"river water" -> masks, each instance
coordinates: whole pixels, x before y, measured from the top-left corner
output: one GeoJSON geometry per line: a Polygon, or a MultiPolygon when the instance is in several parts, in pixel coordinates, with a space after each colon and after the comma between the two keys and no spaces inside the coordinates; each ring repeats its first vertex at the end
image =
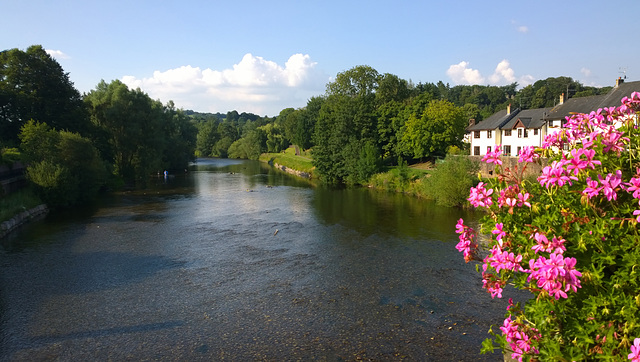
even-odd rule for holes
{"type": "Polygon", "coordinates": [[[154,179],[152,187],[144,191],[112,195],[87,208],[55,214],[27,226],[3,240],[0,251],[0,354],[5,361],[61,360],[66,361],[110,360],[348,361],[352,360],[499,361],[502,355],[479,355],[480,345],[491,324],[501,324],[506,301],[493,299],[481,289],[481,280],[473,264],[466,264],[455,248],[458,239],[453,227],[460,216],[472,220],[478,216],[456,209],[441,208],[423,200],[364,189],[329,190],[285,174],[259,162],[200,159],[187,173],[154,179]]]}

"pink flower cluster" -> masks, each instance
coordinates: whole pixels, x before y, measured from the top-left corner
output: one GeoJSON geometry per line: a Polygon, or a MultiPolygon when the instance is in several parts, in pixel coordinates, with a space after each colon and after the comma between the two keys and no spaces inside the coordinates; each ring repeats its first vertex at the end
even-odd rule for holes
{"type": "Polygon", "coordinates": [[[556,253],[562,254],[566,249],[564,245],[566,241],[565,239],[561,238],[558,239],[555,235],[550,242],[544,234],[537,232],[534,235],[534,239],[536,240],[537,244],[532,247],[535,253],[541,252],[556,253]]]}
{"type": "Polygon", "coordinates": [[[541,335],[535,328],[527,328],[526,326],[511,319],[511,315],[504,320],[503,325],[500,329],[508,342],[512,350],[511,358],[522,361],[524,354],[537,354],[539,353],[538,349],[533,346],[532,342],[540,339],[541,335]]]}
{"type": "Polygon", "coordinates": [[[459,237],[459,242],[456,246],[456,249],[461,252],[463,252],[465,262],[468,262],[472,260],[476,254],[478,245],[475,241],[476,233],[474,229],[465,225],[463,219],[459,219],[458,223],[456,225],[456,233],[460,234],[459,237]]]}
{"type": "MultiPolygon", "coordinates": [[[[635,92],[628,98],[623,98],[621,107],[603,108],[589,114],[580,114],[571,116],[560,131],[546,136],[542,147],[538,151],[533,147],[524,147],[519,154],[518,162],[524,165],[500,173],[496,179],[502,187],[491,188],[483,182],[471,188],[468,200],[474,207],[489,209],[496,226],[490,233],[495,236],[495,242],[484,259],[482,272],[483,286],[493,297],[501,298],[504,287],[513,273],[518,273],[527,280],[527,287],[541,297],[558,300],[568,298],[571,291],[576,293],[581,286],[582,273],[576,269],[577,259],[568,256],[566,244],[572,245],[560,235],[545,235],[545,226],[536,226],[521,222],[516,226],[508,224],[528,216],[524,213],[515,218],[505,213],[513,214],[515,207],[532,207],[532,196],[524,188],[523,175],[528,163],[536,162],[542,153],[549,150],[561,153],[551,164],[544,167],[537,181],[552,196],[556,189],[571,186],[569,195],[584,195],[579,202],[598,208],[606,202],[626,202],[631,199],[622,192],[627,191],[639,205],[633,213],[633,219],[624,216],[622,220],[640,222],[640,167],[630,179],[626,172],[603,167],[603,162],[620,156],[631,146],[630,139],[618,128],[625,123],[632,126],[631,120],[640,115],[640,92],[635,92]],[[514,253],[509,249],[521,241],[518,236],[524,232],[536,244],[531,247],[532,253],[523,248],[514,253]],[[568,144],[571,151],[563,151],[568,144]],[[597,155],[604,155],[601,159],[596,159],[597,155]]],[[[511,315],[505,319],[501,330],[513,351],[512,358],[521,361],[524,355],[539,354],[537,347],[542,348],[541,335],[525,318],[512,319],[513,312],[509,311],[511,315]]],[[[464,225],[461,218],[456,226],[460,241],[455,248],[464,253],[465,262],[472,260],[477,251],[475,230],[464,225]]],[[[482,161],[502,167],[501,146],[497,145],[484,156],[482,161]]],[[[640,362],[640,338],[636,338],[628,356],[629,360],[640,362]]],[[[587,223],[567,209],[561,212],[568,215],[564,225],[587,223]]],[[[533,210],[540,210],[539,205],[533,210]]]]}
{"type": "Polygon", "coordinates": [[[500,145],[496,145],[493,151],[487,153],[482,159],[483,162],[492,163],[496,164],[497,165],[502,165],[502,162],[500,158],[502,151],[500,145]]]}
{"type": "Polygon", "coordinates": [[[493,189],[485,189],[483,182],[479,182],[477,186],[470,189],[470,195],[467,200],[475,207],[490,207],[493,203],[491,196],[493,192],[493,189]]]}
{"type": "Polygon", "coordinates": [[[562,161],[553,161],[551,165],[544,167],[542,171],[542,175],[537,178],[540,184],[549,188],[556,185],[560,187],[566,184],[572,185],[571,180],[578,180],[578,178],[567,171],[564,167],[566,163],[562,161]]]}
{"type": "Polygon", "coordinates": [[[628,359],[634,362],[640,362],[640,338],[635,338],[634,343],[630,348],[631,352],[628,356],[628,359]]]}
{"type": "Polygon", "coordinates": [[[514,207],[521,207],[526,206],[531,207],[529,200],[531,196],[528,192],[521,192],[519,186],[516,184],[508,186],[507,188],[501,190],[497,201],[498,203],[498,207],[500,208],[504,206],[509,208],[511,210],[508,212],[512,213],[514,207]]]}
{"type": "Polygon", "coordinates": [[[541,255],[538,259],[531,259],[529,262],[530,270],[527,270],[530,274],[528,281],[537,280],[537,286],[547,292],[556,299],[563,298],[567,298],[566,292],[570,290],[577,292],[577,288],[581,287],[578,277],[582,275],[579,271],[575,269],[576,262],[576,258],[565,257],[560,253],[554,251],[550,255],[548,259],[541,255]]]}

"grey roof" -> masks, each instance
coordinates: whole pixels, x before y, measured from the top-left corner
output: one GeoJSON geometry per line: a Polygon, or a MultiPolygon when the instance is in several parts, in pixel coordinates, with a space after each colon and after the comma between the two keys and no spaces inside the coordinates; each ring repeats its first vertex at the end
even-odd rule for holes
{"type": "Polygon", "coordinates": [[[560,104],[552,108],[544,119],[551,120],[563,119],[566,117],[571,115],[571,113],[589,113],[600,108],[609,107],[616,107],[621,105],[621,99],[626,96],[630,96],[633,91],[640,91],[640,81],[636,81],[634,82],[625,82],[613,88],[611,91],[604,95],[574,98],[569,99],[562,104],[560,104]]]}
{"type": "Polygon", "coordinates": [[[501,127],[501,129],[513,129],[519,120],[527,129],[543,128],[541,127],[546,123],[544,118],[551,108],[538,108],[536,109],[531,109],[519,111],[512,119],[501,127]]]}
{"type": "Polygon", "coordinates": [[[495,113],[486,119],[474,125],[467,128],[467,131],[490,130],[496,129],[501,127],[511,120],[519,111],[519,109],[517,109],[508,114],[507,115],[506,110],[502,110],[495,113]]]}

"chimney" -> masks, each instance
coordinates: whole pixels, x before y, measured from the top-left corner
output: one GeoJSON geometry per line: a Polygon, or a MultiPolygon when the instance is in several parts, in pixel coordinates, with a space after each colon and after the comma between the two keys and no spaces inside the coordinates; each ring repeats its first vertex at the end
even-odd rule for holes
{"type": "Polygon", "coordinates": [[[507,109],[507,114],[508,116],[511,112],[511,104],[508,104],[507,109]]]}
{"type": "Polygon", "coordinates": [[[470,118],[469,121],[469,127],[475,125],[476,123],[476,122],[475,118],[470,118]]]}
{"type": "Polygon", "coordinates": [[[617,87],[623,83],[624,82],[624,78],[623,80],[620,76],[616,81],[616,87],[617,87]]]}
{"type": "Polygon", "coordinates": [[[564,103],[564,99],[565,95],[563,92],[560,96],[559,103],[560,105],[564,103]]]}

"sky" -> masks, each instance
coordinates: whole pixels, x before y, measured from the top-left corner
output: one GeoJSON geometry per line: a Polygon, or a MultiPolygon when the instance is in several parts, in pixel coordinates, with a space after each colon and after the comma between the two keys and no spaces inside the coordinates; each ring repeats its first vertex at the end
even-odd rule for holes
{"type": "Polygon", "coordinates": [[[138,88],[164,103],[172,100],[178,108],[202,112],[223,113],[233,110],[265,116],[277,116],[283,108],[304,108],[308,99],[325,93],[326,86],[339,73],[360,65],[369,65],[381,73],[389,73],[414,83],[504,85],[516,82],[522,87],[548,77],[568,76],[588,86],[613,86],[617,77],[625,76],[630,80],[640,80],[640,49],[634,36],[640,27],[636,17],[640,9],[640,0],[497,1],[487,0],[430,1],[328,0],[251,1],[243,0],[224,1],[68,0],[0,0],[0,50],[41,45],[59,62],[80,93],[89,93],[101,81],[121,80],[131,88],[138,88]]]}

